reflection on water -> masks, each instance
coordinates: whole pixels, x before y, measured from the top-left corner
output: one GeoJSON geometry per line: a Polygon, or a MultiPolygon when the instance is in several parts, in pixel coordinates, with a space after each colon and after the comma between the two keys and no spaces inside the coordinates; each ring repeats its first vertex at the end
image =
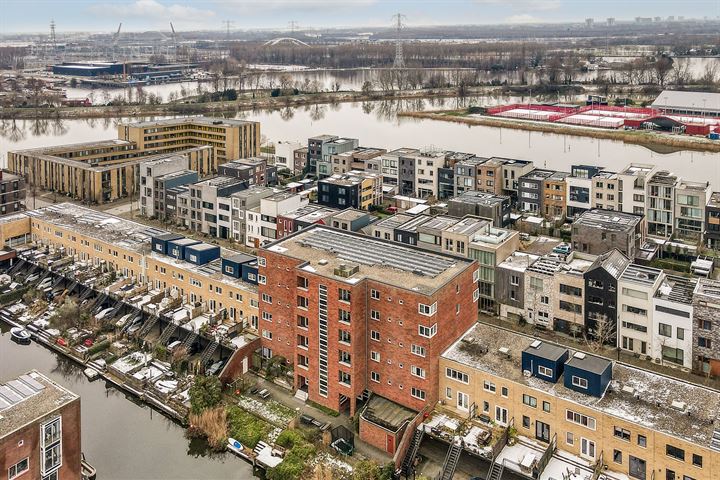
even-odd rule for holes
{"type": "MultiPolygon", "coordinates": [[[[496,95],[422,99],[395,99],[349,103],[334,103],[294,107],[282,106],[269,110],[244,111],[224,116],[260,121],[263,142],[286,141],[306,142],[309,137],[327,133],[359,138],[361,145],[390,149],[402,147],[435,148],[475,153],[480,156],[500,156],[534,161],[538,167],[569,171],[571,165],[582,164],[600,165],[609,170],[618,171],[631,162],[652,163],[683,176],[690,181],[709,181],[720,188],[720,154],[676,150],[665,148],[650,149],[636,145],[627,145],[617,141],[481,126],[473,126],[457,123],[397,117],[398,112],[465,108],[472,105],[486,106],[514,102],[527,103],[528,97],[496,95]]],[[[0,159],[7,151],[46,146],[93,141],[116,138],[116,124],[121,121],[166,118],[162,117],[142,118],[137,117],[70,120],[0,120],[0,159]]],[[[577,101],[577,96],[553,96],[552,100],[577,101]]]]}
{"type": "Polygon", "coordinates": [[[36,369],[81,396],[82,426],[81,430],[83,450],[87,458],[98,470],[98,478],[114,480],[195,479],[252,479],[252,466],[228,453],[210,453],[204,441],[186,439],[182,428],[173,421],[144,405],[134,398],[100,381],[88,382],[79,365],[37,344],[19,345],[11,341],[7,326],[0,321],[0,380],[5,380],[36,369]]]}

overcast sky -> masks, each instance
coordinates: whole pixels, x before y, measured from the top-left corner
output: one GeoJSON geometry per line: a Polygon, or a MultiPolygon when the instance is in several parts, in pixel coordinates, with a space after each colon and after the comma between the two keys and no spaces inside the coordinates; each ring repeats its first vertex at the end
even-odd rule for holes
{"type": "Polygon", "coordinates": [[[720,15],[720,0],[477,0],[0,0],[0,33],[21,32],[46,32],[51,19],[55,20],[58,32],[69,31],[102,31],[115,30],[119,22],[123,22],[123,30],[130,31],[155,29],[168,30],[170,21],[179,29],[221,29],[223,20],[232,20],[236,29],[271,28],[286,28],[290,20],[298,21],[301,28],[323,29],[338,26],[382,26],[390,24],[392,14],[399,11],[405,14],[409,25],[466,24],[481,24],[578,21],[587,17],[629,19],[639,16],[657,16],[716,17],[720,15]]]}

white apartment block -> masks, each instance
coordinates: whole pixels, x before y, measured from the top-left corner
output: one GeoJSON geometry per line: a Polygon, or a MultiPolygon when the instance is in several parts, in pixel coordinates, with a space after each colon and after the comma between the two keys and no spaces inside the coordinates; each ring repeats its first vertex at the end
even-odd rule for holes
{"type": "Polygon", "coordinates": [[[648,356],[652,354],[651,348],[653,332],[653,299],[665,276],[662,270],[630,263],[619,279],[617,292],[618,298],[617,302],[618,310],[618,345],[621,349],[635,353],[648,356]]]}
{"type": "Polygon", "coordinates": [[[277,217],[285,213],[299,209],[309,203],[307,196],[285,192],[281,192],[265,198],[260,199],[260,206],[246,211],[246,225],[245,242],[246,246],[256,248],[266,243],[274,241],[277,237],[277,217]]]}

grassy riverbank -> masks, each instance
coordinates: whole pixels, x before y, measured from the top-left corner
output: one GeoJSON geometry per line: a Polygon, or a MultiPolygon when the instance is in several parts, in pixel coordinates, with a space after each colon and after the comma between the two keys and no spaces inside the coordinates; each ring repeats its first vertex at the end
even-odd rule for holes
{"type": "MultiPolygon", "coordinates": [[[[243,111],[262,109],[279,109],[313,105],[339,103],[390,100],[419,100],[433,98],[458,98],[458,88],[441,88],[403,91],[375,91],[366,93],[355,91],[327,92],[278,96],[274,97],[264,92],[256,96],[244,95],[233,101],[189,103],[176,102],[153,105],[149,104],[78,107],[11,108],[0,109],[0,119],[74,119],[141,116],[202,115],[225,115],[243,111]]],[[[472,87],[463,92],[465,97],[488,95],[501,93],[500,87],[472,87]]]]}
{"type": "Polygon", "coordinates": [[[476,125],[546,133],[551,133],[616,141],[653,148],[676,150],[690,150],[708,152],[720,152],[720,142],[698,137],[674,135],[662,133],[632,130],[615,130],[587,127],[580,127],[551,123],[518,121],[486,116],[467,116],[467,112],[462,110],[448,110],[444,111],[422,112],[399,112],[397,116],[402,117],[434,120],[472,125],[476,125]]]}

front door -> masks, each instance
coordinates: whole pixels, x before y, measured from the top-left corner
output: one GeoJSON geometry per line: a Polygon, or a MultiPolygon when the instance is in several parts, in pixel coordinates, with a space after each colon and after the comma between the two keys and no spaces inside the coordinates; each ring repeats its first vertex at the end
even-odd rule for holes
{"type": "Polygon", "coordinates": [[[550,426],[544,422],[536,421],[536,439],[546,442],[550,442],[550,426]]]}
{"type": "Polygon", "coordinates": [[[395,453],[395,438],[392,434],[387,434],[386,439],[386,452],[392,455],[393,454],[395,453]]]}

